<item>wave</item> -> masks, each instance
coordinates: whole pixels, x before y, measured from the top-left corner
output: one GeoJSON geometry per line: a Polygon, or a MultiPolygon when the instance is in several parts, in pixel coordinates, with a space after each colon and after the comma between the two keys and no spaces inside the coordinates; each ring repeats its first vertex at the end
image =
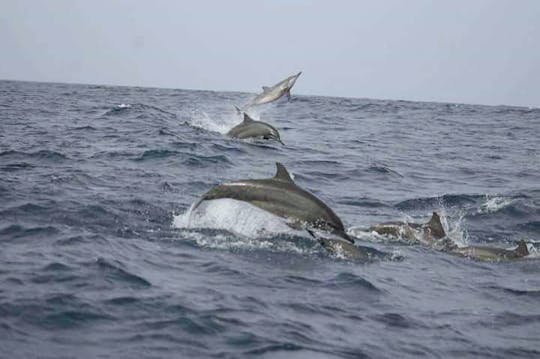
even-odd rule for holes
{"type": "Polygon", "coordinates": [[[514,199],[496,196],[494,197],[486,196],[485,202],[481,204],[478,210],[478,213],[493,213],[497,212],[514,203],[515,201],[514,199]]]}
{"type": "Polygon", "coordinates": [[[28,227],[17,224],[12,224],[0,230],[0,239],[9,240],[17,239],[55,236],[59,234],[60,230],[54,226],[44,226],[28,227]]]}
{"type": "Polygon", "coordinates": [[[127,104],[121,103],[106,112],[103,116],[117,116],[126,114],[130,113],[141,114],[156,114],[156,113],[164,115],[169,118],[174,119],[176,118],[176,114],[162,109],[156,106],[148,105],[141,103],[127,104]]]}
{"type": "Polygon", "coordinates": [[[97,267],[102,273],[107,278],[116,282],[119,282],[133,288],[146,288],[151,286],[151,283],[146,279],[139,275],[132,273],[127,270],[122,268],[120,263],[118,261],[116,264],[104,258],[100,257],[95,263],[97,267]]]}
{"type": "Polygon", "coordinates": [[[441,196],[415,198],[399,202],[393,206],[402,211],[426,209],[441,207],[455,207],[453,206],[464,207],[475,204],[481,200],[484,196],[480,195],[458,194],[445,194],[441,196]]]}
{"type": "Polygon", "coordinates": [[[54,162],[58,162],[64,160],[69,159],[69,157],[62,153],[54,151],[48,150],[41,150],[33,152],[25,152],[13,150],[6,151],[0,152],[0,157],[3,157],[7,159],[13,160],[32,159],[45,160],[49,160],[54,162]]]}

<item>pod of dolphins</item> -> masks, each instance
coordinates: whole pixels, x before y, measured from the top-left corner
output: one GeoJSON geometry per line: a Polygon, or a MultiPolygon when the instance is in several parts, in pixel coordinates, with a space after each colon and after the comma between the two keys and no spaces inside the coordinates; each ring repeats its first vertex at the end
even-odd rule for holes
{"type": "MultiPolygon", "coordinates": [[[[283,164],[276,163],[277,170],[273,177],[264,179],[245,179],[221,184],[211,188],[193,207],[194,211],[204,201],[226,198],[246,202],[287,220],[287,224],[294,229],[305,229],[313,237],[330,253],[351,260],[367,261],[377,258],[389,257],[388,254],[369,247],[354,245],[354,239],[348,235],[340,218],[321,200],[296,184],[283,164]]],[[[459,247],[447,236],[438,213],[434,212],[431,218],[427,223],[386,222],[372,226],[367,230],[385,236],[391,240],[401,241],[405,240],[410,243],[426,245],[434,249],[456,255],[478,260],[498,260],[522,258],[530,254],[527,245],[522,239],[515,250],[483,246],[471,246],[459,247]]],[[[243,115],[243,121],[228,132],[227,136],[240,139],[257,138],[276,141],[284,145],[277,129],[270,124],[252,119],[246,112],[250,108],[275,101],[284,96],[290,101],[291,96],[290,92],[302,72],[299,72],[269,87],[263,86],[263,92],[241,108],[236,107],[237,114],[243,115]]]]}

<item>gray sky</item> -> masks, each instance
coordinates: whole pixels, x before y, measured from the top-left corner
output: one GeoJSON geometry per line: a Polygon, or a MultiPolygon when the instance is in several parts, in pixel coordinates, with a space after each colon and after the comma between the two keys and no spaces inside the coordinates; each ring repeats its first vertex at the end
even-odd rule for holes
{"type": "Polygon", "coordinates": [[[208,1],[49,0],[1,0],[0,5],[0,79],[88,83],[259,92],[261,85],[271,85],[298,71],[304,71],[292,92],[317,95],[534,106],[540,106],[540,1],[529,0],[373,1],[244,0],[208,1]]]}

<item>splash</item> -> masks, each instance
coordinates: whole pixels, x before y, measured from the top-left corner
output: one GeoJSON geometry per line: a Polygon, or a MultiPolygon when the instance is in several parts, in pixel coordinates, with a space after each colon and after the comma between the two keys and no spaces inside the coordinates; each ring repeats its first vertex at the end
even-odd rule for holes
{"type": "Polygon", "coordinates": [[[173,227],[184,229],[208,229],[217,231],[213,233],[201,233],[197,231],[187,231],[183,233],[183,237],[196,242],[198,246],[206,248],[234,250],[265,250],[275,252],[286,252],[307,255],[320,253],[321,249],[315,241],[298,231],[291,229],[284,219],[244,202],[231,199],[218,199],[201,203],[195,210],[195,203],[184,213],[173,217],[173,227]]]}
{"type": "Polygon", "coordinates": [[[498,211],[506,207],[514,202],[512,199],[501,197],[496,196],[491,198],[489,197],[491,196],[487,195],[486,196],[485,202],[481,204],[480,208],[478,209],[478,213],[493,213],[498,211]]]}
{"type": "MultiPolygon", "coordinates": [[[[242,122],[243,118],[241,117],[244,115],[238,113],[233,107],[231,110],[217,114],[210,115],[205,111],[198,109],[193,109],[189,115],[188,125],[200,128],[209,131],[217,132],[225,135],[230,129],[242,122]]],[[[260,121],[260,110],[257,108],[250,108],[246,111],[253,120],[260,121]]]]}
{"type": "Polygon", "coordinates": [[[192,205],[185,213],[174,216],[173,221],[173,227],[185,229],[194,229],[199,228],[224,230],[241,237],[250,238],[255,238],[258,242],[258,248],[265,245],[258,240],[282,234],[289,235],[299,235],[301,232],[294,230],[288,226],[285,220],[259,208],[244,202],[231,199],[218,199],[203,202],[194,210],[195,204],[192,205]]]}
{"type": "MultiPolygon", "coordinates": [[[[465,226],[465,212],[463,211],[452,214],[447,214],[445,208],[441,207],[435,211],[440,215],[441,223],[446,234],[446,239],[449,239],[457,245],[461,247],[468,245],[468,235],[465,226]]],[[[412,230],[412,231],[418,239],[412,241],[406,238],[402,229],[400,236],[396,238],[392,236],[380,234],[374,231],[370,231],[368,227],[362,226],[355,226],[348,229],[348,234],[356,238],[366,241],[380,243],[399,242],[405,244],[423,243],[421,231],[412,230]]],[[[426,223],[429,218],[431,213],[430,213],[421,219],[414,218],[404,213],[400,221],[404,223],[426,223]]]]}

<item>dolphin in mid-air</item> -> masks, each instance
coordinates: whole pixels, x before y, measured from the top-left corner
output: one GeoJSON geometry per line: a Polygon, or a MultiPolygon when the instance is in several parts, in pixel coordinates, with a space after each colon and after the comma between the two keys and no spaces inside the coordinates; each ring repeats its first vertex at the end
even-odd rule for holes
{"type": "Polygon", "coordinates": [[[297,186],[284,166],[280,163],[276,163],[277,171],[274,177],[265,179],[250,179],[231,182],[218,185],[209,190],[194,207],[195,210],[203,201],[228,198],[246,202],[269,212],[277,216],[287,219],[289,226],[296,229],[307,228],[317,229],[334,234],[354,244],[353,239],[348,236],[341,220],[326,204],[312,194],[297,186]]]}
{"type": "Polygon", "coordinates": [[[278,130],[269,124],[261,121],[257,121],[252,119],[247,113],[244,113],[244,121],[234,127],[228,131],[227,136],[234,138],[244,139],[249,138],[257,138],[270,139],[275,140],[284,145],[280,137],[278,130]]]}
{"type": "Polygon", "coordinates": [[[291,89],[302,72],[298,72],[297,74],[290,76],[276,84],[272,86],[262,86],[263,92],[255,97],[251,102],[243,108],[248,108],[253,106],[260,105],[278,100],[280,98],[285,95],[289,101],[291,97],[290,91],[291,89]]]}

